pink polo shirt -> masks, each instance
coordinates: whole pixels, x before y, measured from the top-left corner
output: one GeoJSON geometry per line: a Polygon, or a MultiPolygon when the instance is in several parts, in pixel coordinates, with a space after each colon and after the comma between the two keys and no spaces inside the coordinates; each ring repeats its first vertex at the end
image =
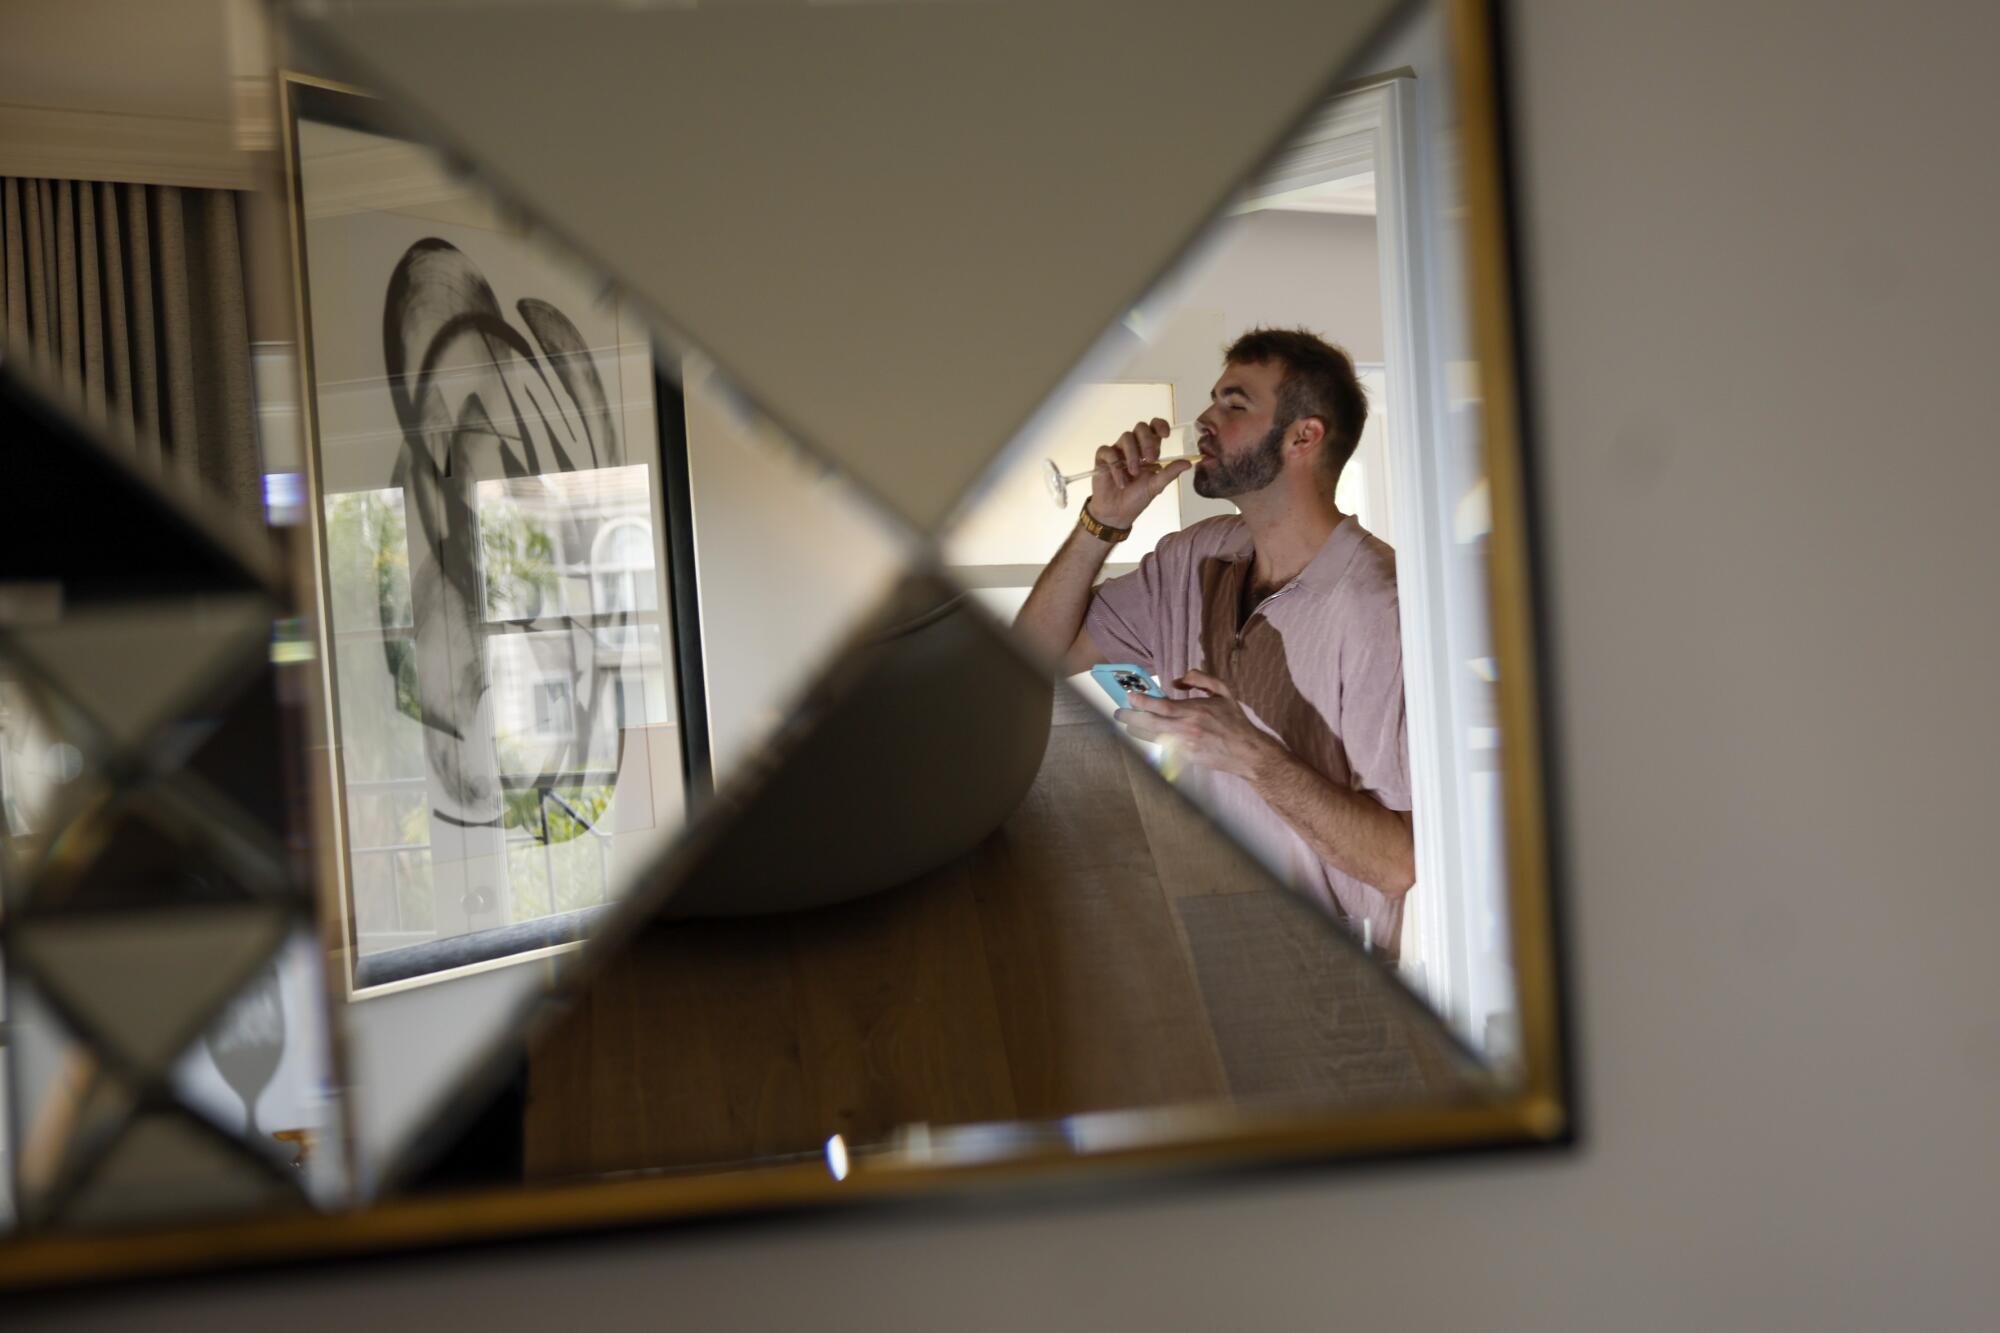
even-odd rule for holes
{"type": "MultiPolygon", "coordinates": [[[[1134,571],[1099,585],[1084,622],[1106,661],[1133,660],[1151,670],[1171,697],[1189,697],[1170,683],[1192,667],[1227,682],[1252,721],[1329,780],[1400,812],[1412,809],[1394,551],[1349,516],[1339,524],[1304,571],[1241,618],[1255,555],[1248,526],[1238,515],[1211,518],[1163,538],[1134,571]]],[[[1266,864],[1362,935],[1364,921],[1376,948],[1393,960],[1398,954],[1402,903],[1325,862],[1242,778],[1191,768],[1176,782],[1266,864]]]]}

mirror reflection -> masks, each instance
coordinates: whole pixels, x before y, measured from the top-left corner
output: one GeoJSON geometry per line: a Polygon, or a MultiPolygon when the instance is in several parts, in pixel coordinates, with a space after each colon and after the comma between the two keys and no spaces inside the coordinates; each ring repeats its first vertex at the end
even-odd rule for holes
{"type": "Polygon", "coordinates": [[[7,1153],[13,1217],[37,1230],[140,1223],[273,1207],[337,1206],[351,1196],[324,959],[295,811],[306,799],[295,718],[311,691],[287,633],[270,560],[215,493],[149,475],[130,435],[90,433],[58,385],[30,384],[35,358],[0,366],[0,420],[19,449],[4,522],[9,595],[0,616],[0,791],[8,817],[0,833],[0,955],[4,955],[7,1153]],[[47,503],[48,495],[82,496],[133,545],[112,559],[97,527],[47,503]]]}
{"type": "Polygon", "coordinates": [[[685,821],[689,782],[707,780],[706,748],[682,727],[676,702],[662,466],[651,342],[625,307],[452,178],[429,149],[365,129],[372,101],[308,87],[296,127],[304,308],[308,315],[311,467],[317,475],[342,815],[357,990],[575,939],[585,916],[612,900],[619,861],[646,857],[657,836],[685,821]]]}
{"type": "MultiPolygon", "coordinates": [[[[108,665],[49,693],[22,627],[81,624],[83,579],[64,567],[0,586],[0,888],[6,889],[4,1131],[15,1220],[44,1231],[283,1207],[360,1207],[439,1188],[803,1167],[834,1177],[1223,1140],[1263,1125],[1489,1104],[1521,1068],[1490,580],[1493,487],[1463,254],[1467,214],[1442,18],[1427,9],[1387,37],[1300,127],[1094,345],[934,534],[916,531],[864,488],[810,419],[781,429],[701,343],[560,244],[564,218],[527,219],[460,166],[479,146],[425,143],[406,108],[312,74],[279,80],[287,252],[238,276],[296,305],[231,348],[256,403],[228,464],[206,461],[169,413],[133,408],[110,375],[64,383],[61,345],[22,376],[196,479],[254,466],[257,516],[299,573],[298,605],[251,608],[265,712],[236,719],[226,693],[158,692],[130,751],[70,743],[71,714],[121,697],[108,665]],[[64,967],[99,979],[98,1004],[127,1002],[182,939],[170,971],[228,962],[134,1071],[63,996],[64,967]],[[119,931],[154,941],[151,967],[119,969],[115,950],[30,920],[75,884],[118,880],[99,907],[172,913],[119,931]],[[243,870],[282,862],[320,895],[320,936],[289,897],[252,940],[223,919],[287,879],[243,870]],[[142,839],[84,808],[138,809],[142,789],[155,833],[111,875],[88,857],[142,839]],[[215,816],[206,842],[172,831],[174,802],[215,797],[258,830],[215,816]],[[147,897],[183,859],[230,873],[147,897]]],[[[169,661],[172,618],[141,586],[117,590],[131,655],[169,661]]],[[[60,190],[37,191],[30,216],[45,250],[60,190]]]]}
{"type": "MultiPolygon", "coordinates": [[[[1290,1093],[1322,1106],[1454,1096],[1468,1048],[1491,1070],[1509,1069],[1519,1050],[1502,859],[1495,665],[1487,625],[1487,483],[1465,293],[1458,284],[1450,139],[1425,133],[1450,112],[1407,72],[1352,85],[1330,99],[1163,283],[1126,316],[997,464],[940,540],[945,569],[1030,659],[1061,665],[1053,731],[1025,796],[978,847],[858,903],[784,921],[656,925],[628,944],[570,1015],[531,1045],[520,1085],[531,1173],[690,1167],[815,1153],[830,1124],[848,1154],[905,1151],[912,1126],[1047,1119],[1220,1101],[1247,1110],[1290,1093]],[[1332,1012],[1346,1053],[1404,1070],[1377,1083],[1311,1055],[1332,1012]],[[651,1038],[723,1026],[710,994],[754,1005],[723,1046],[651,1038]],[[1358,956],[1387,1024],[1330,999],[1358,956]],[[941,1081],[925,1050],[980,1050],[980,1077],[941,1081]],[[857,985],[849,953],[902,980],[884,997],[857,985]],[[1426,1000],[1463,1043],[1406,1011],[1391,978],[1426,1000]],[[948,956],[961,991],[924,989],[924,960],[948,956]],[[1260,1066],[1253,1031],[1298,1063],[1260,1066]],[[641,1097],[655,1076],[702,1097],[641,1097]],[[953,925],[939,903],[957,891],[974,905],[953,925]],[[1260,995],[1274,1010],[1240,1019],[1241,996],[1260,995]],[[1106,971],[1127,976],[1110,997],[1090,993],[1106,971]],[[1097,901],[1103,914],[1069,918],[1077,901],[1097,901]]],[[[956,733],[911,697],[865,743],[790,753],[780,773],[801,783],[788,802],[752,803],[744,827],[778,828],[820,866],[871,834],[900,844],[910,836],[894,817],[856,811],[868,834],[808,828],[800,811],[856,784],[898,806],[885,775],[852,753],[905,727],[956,733]]],[[[754,876],[721,853],[693,867],[663,908],[669,916],[731,916],[726,900],[754,876]]],[[[950,737],[959,774],[1006,768],[1007,691],[971,688],[989,732],[950,737]]],[[[1435,68],[1437,29],[1419,26],[1400,53],[1435,68]]],[[[926,797],[927,816],[954,808],[951,788],[926,797]]]]}
{"type": "MultiPolygon", "coordinates": [[[[1466,296],[1455,257],[1458,198],[1449,138],[1424,132],[1448,111],[1427,82],[1409,73],[1368,81],[1329,99],[1184,262],[1108,334],[1069,387],[1016,443],[943,540],[949,566],[1039,656],[1113,717],[1169,781],[1217,819],[1267,866],[1429,999],[1471,1045],[1504,1062],[1517,1048],[1502,861],[1495,662],[1487,624],[1487,504],[1466,296]]],[[[1422,24],[1396,53],[1424,64],[1422,24]]]]}
{"type": "Polygon", "coordinates": [[[642,881],[709,792],[751,765],[797,693],[908,563],[906,543],[770,426],[699,353],[654,332],[615,285],[504,208],[409,134],[382,101],[348,88],[300,77],[285,83],[292,140],[298,305],[304,318],[302,489],[311,497],[335,744],[329,754],[341,851],[336,864],[352,1009],[359,1160],[367,1189],[399,1159],[495,1045],[511,1049],[524,1014],[610,910],[642,881]]]}
{"type": "Polygon", "coordinates": [[[1208,1105],[1242,1110],[1449,1104],[1483,1087],[1478,1069],[1425,1011],[1124,747],[1091,707],[1045,679],[964,596],[917,581],[816,703],[817,723],[689,868],[663,915],[632,937],[528,1049],[517,1103],[499,1110],[522,1125],[523,1168],[531,1179],[818,1158],[834,1135],[853,1161],[946,1162],[1047,1136],[1129,1146],[1128,1112],[1174,1117],[1208,1105]],[[745,901],[781,890],[792,908],[777,916],[742,916],[745,901]]]}

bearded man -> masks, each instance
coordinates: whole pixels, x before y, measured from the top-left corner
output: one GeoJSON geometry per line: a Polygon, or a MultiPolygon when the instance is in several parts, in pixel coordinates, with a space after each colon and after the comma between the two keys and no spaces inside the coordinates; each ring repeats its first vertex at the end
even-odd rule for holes
{"type": "Polygon", "coordinates": [[[1158,462],[1167,421],[1142,422],[1096,453],[1091,495],[1073,532],[1041,575],[1016,620],[1017,630],[1068,675],[1111,660],[1146,666],[1168,691],[1164,699],[1137,694],[1115,715],[1135,737],[1167,745],[1183,770],[1177,781],[1282,876],[1390,959],[1398,953],[1403,902],[1415,879],[1402,657],[1393,551],[1335,506],[1336,485],[1366,423],[1367,399],[1346,353],[1304,330],[1257,329],[1234,341],[1197,426],[1199,461],[1158,462]],[[1132,572],[1092,588],[1109,554],[1149,504],[1191,468],[1197,494],[1232,500],[1240,512],[1205,520],[1162,539],[1132,572]]]}

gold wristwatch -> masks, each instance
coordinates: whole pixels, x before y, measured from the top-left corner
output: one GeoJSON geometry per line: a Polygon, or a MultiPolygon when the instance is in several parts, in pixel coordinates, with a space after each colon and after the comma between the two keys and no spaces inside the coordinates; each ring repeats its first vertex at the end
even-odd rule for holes
{"type": "Polygon", "coordinates": [[[1082,502],[1079,519],[1079,525],[1084,531],[1101,540],[1114,544],[1124,540],[1130,535],[1131,529],[1111,527],[1096,519],[1090,512],[1088,498],[1082,502]]]}

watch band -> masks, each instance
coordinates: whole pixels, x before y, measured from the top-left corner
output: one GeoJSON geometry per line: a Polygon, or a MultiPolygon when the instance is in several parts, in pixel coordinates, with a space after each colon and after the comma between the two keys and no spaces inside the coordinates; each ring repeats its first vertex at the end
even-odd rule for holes
{"type": "Polygon", "coordinates": [[[1118,543],[1130,536],[1131,529],[1112,527],[1101,522],[1090,513],[1088,498],[1081,505],[1079,520],[1079,527],[1092,536],[1109,543],[1118,543]]]}

